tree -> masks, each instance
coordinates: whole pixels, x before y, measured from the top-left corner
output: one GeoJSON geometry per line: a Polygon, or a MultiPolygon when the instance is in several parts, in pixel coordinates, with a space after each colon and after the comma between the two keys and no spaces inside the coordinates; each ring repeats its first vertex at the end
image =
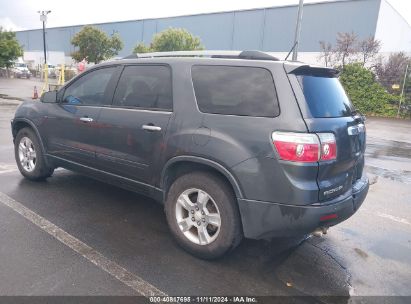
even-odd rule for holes
{"type": "Polygon", "coordinates": [[[134,54],[141,53],[139,54],[143,53],[147,53],[152,51],[151,50],[149,46],[147,46],[142,42],[138,44],[137,44],[134,49],[133,52],[134,54]]]}
{"type": "Polygon", "coordinates": [[[134,53],[155,52],[177,51],[181,51],[200,50],[204,49],[199,38],[195,36],[186,30],[182,28],[170,28],[154,35],[153,39],[149,46],[144,45],[143,43],[139,43],[134,49],[134,53]]]}
{"type": "Polygon", "coordinates": [[[346,64],[340,76],[340,80],[344,88],[357,110],[364,114],[380,115],[385,116],[396,116],[396,106],[391,104],[397,101],[397,99],[386,91],[383,86],[376,81],[374,73],[363,66],[362,63],[353,63],[351,64],[346,64]]]}
{"type": "Polygon", "coordinates": [[[78,62],[82,61],[85,58],[88,62],[97,63],[111,58],[118,54],[118,53],[123,47],[123,43],[119,35],[116,33],[110,36],[101,30],[95,27],[91,26],[84,26],[81,31],[76,34],[71,41],[74,46],[79,48],[71,54],[74,60],[78,62]]]}
{"type": "MultiPolygon", "coordinates": [[[[387,61],[383,62],[381,55],[379,61],[377,57],[381,47],[381,42],[372,37],[358,41],[357,36],[354,32],[349,33],[337,33],[336,46],[333,48],[331,44],[323,41],[319,41],[321,52],[319,59],[324,60],[325,66],[335,66],[342,70],[340,79],[347,93],[355,106],[360,112],[374,115],[389,116],[396,116],[399,100],[407,62],[411,65],[411,58],[407,57],[404,53],[391,54],[387,61]],[[392,84],[396,84],[401,89],[393,89],[392,84]]],[[[411,76],[405,80],[403,104],[411,104],[411,76]]]]}
{"type": "Polygon", "coordinates": [[[371,60],[375,60],[381,48],[381,42],[373,37],[371,36],[363,40],[358,41],[358,37],[354,32],[348,33],[343,33],[339,32],[337,35],[335,49],[329,42],[319,41],[321,53],[318,58],[324,61],[326,67],[333,63],[338,64],[343,67],[348,63],[359,61],[360,57],[363,65],[368,64],[371,60]],[[334,62],[336,58],[337,62],[334,62]]]}
{"type": "Polygon", "coordinates": [[[23,50],[18,41],[14,32],[4,30],[0,26],[0,67],[4,67],[8,68],[12,66],[13,62],[19,57],[23,55],[23,50]]]}
{"type": "Polygon", "coordinates": [[[348,63],[349,63],[350,58],[354,56],[357,52],[358,48],[357,47],[357,36],[354,32],[348,33],[349,32],[345,33],[338,32],[337,35],[335,52],[338,60],[340,61],[342,67],[346,66],[344,65],[348,63]]]}
{"type": "Polygon", "coordinates": [[[362,61],[364,65],[370,61],[368,60],[374,59],[377,55],[381,48],[381,42],[373,37],[372,36],[370,37],[360,41],[358,44],[358,49],[361,54],[362,60],[362,61]]]}
{"type": "Polygon", "coordinates": [[[407,62],[411,64],[411,59],[402,52],[401,52],[391,54],[386,62],[380,61],[377,65],[375,70],[379,81],[388,91],[395,94],[396,92],[398,95],[400,90],[394,90],[392,87],[393,84],[402,85],[402,80],[403,82],[407,62]]]}
{"type": "Polygon", "coordinates": [[[334,52],[331,43],[323,41],[319,41],[321,52],[320,56],[319,54],[319,59],[324,61],[325,66],[327,67],[331,65],[333,60],[334,54],[334,52]]]}

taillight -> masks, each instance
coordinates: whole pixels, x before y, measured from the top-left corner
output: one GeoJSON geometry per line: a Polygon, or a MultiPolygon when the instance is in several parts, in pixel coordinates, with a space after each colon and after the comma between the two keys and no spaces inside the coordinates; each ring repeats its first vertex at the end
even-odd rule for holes
{"type": "Polygon", "coordinates": [[[320,160],[332,160],[336,159],[337,149],[336,141],[335,138],[334,134],[330,133],[318,133],[321,145],[321,155],[320,160]]]}
{"type": "Polygon", "coordinates": [[[319,139],[315,134],[301,133],[277,132],[273,132],[272,137],[273,141],[278,153],[279,153],[281,159],[289,161],[306,162],[317,162],[319,158],[319,139]]]}
{"type": "Polygon", "coordinates": [[[276,149],[279,155],[282,160],[298,162],[316,162],[322,160],[331,160],[336,158],[336,143],[334,135],[331,133],[317,133],[319,134],[305,133],[279,132],[273,132],[272,139],[276,149]]]}

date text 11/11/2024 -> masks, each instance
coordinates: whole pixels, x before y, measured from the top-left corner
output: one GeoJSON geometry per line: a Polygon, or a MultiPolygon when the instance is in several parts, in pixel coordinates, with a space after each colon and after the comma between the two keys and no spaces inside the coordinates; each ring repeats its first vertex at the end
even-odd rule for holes
{"type": "Polygon", "coordinates": [[[154,296],[149,298],[150,303],[258,303],[257,297],[241,296],[233,296],[229,297],[223,296],[180,296],[182,297],[176,296],[154,296]]]}

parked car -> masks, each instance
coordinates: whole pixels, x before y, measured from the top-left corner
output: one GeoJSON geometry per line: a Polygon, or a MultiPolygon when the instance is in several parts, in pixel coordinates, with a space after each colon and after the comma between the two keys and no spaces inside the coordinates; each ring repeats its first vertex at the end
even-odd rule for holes
{"type": "Polygon", "coordinates": [[[17,164],[22,175],[31,180],[40,180],[50,177],[57,166],[78,171],[91,177],[135,191],[163,203],[169,227],[173,236],[184,249],[199,257],[209,259],[219,257],[236,247],[243,237],[255,239],[301,235],[328,228],[347,219],[358,210],[368,192],[368,180],[364,172],[365,127],[363,117],[353,108],[338,79],[338,70],[312,66],[298,62],[281,61],[266,53],[254,51],[233,52],[235,53],[185,52],[144,54],[144,58],[130,58],[97,65],[74,78],[58,91],[44,93],[39,103],[27,102],[19,107],[11,124],[17,164]]]}
{"type": "Polygon", "coordinates": [[[54,66],[56,65],[48,64],[48,77],[51,78],[57,78],[58,71],[58,67],[54,66]]]}
{"type": "Polygon", "coordinates": [[[11,74],[16,78],[25,78],[30,79],[31,75],[31,73],[28,68],[27,64],[20,62],[15,62],[11,68],[10,69],[11,74]]]}

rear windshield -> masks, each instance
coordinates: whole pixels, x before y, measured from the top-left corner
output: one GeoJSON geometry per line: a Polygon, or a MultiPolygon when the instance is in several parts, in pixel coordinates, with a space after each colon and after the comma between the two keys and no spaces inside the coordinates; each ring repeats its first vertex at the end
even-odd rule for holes
{"type": "Polygon", "coordinates": [[[198,65],[192,67],[192,78],[199,110],[206,113],[247,116],[270,117],[274,117],[279,115],[279,108],[272,75],[269,71],[263,68],[253,67],[219,66],[212,66],[198,65]]]}
{"type": "Polygon", "coordinates": [[[354,114],[354,109],[341,84],[337,78],[322,77],[314,76],[305,76],[297,76],[299,82],[302,89],[310,111],[312,116],[315,118],[320,118],[339,117],[350,116],[354,114]]]}

